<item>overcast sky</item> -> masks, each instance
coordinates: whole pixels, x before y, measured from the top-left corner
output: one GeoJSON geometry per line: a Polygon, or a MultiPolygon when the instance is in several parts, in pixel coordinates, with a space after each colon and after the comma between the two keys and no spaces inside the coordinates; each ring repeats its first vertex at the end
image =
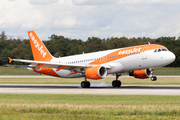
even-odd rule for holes
{"type": "Polygon", "coordinates": [[[146,37],[155,38],[163,36],[180,36],[180,0],[0,0],[0,32],[5,31],[6,35],[16,38],[28,38],[27,31],[30,30],[34,30],[42,40],[47,40],[53,34],[62,35],[68,38],[77,39],[87,40],[87,38],[93,36],[102,38],[115,37],[120,37],[124,36],[129,38],[134,37],[146,37]]]}

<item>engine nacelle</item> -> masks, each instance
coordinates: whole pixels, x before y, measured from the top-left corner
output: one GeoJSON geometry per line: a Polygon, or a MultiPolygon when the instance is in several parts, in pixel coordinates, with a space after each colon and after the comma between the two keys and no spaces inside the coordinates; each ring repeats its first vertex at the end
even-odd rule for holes
{"type": "Polygon", "coordinates": [[[102,79],[106,77],[107,73],[107,69],[105,67],[101,66],[97,66],[95,67],[91,67],[86,69],[85,74],[86,77],[90,79],[102,79]]]}
{"type": "Polygon", "coordinates": [[[152,75],[152,70],[150,69],[145,69],[141,70],[137,70],[130,72],[129,73],[130,76],[135,76],[133,77],[141,79],[150,78],[152,75]]]}

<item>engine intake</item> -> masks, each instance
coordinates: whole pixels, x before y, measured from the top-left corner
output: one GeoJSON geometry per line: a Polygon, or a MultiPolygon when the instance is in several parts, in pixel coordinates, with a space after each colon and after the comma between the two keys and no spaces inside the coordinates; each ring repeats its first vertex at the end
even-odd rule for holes
{"type": "Polygon", "coordinates": [[[97,66],[95,67],[91,67],[86,69],[85,74],[86,77],[90,79],[102,79],[106,77],[107,73],[107,69],[105,67],[101,66],[97,66]]]}
{"type": "Polygon", "coordinates": [[[150,78],[152,75],[152,71],[149,67],[149,69],[138,70],[130,72],[129,73],[130,76],[135,76],[133,77],[141,79],[150,78]]]}

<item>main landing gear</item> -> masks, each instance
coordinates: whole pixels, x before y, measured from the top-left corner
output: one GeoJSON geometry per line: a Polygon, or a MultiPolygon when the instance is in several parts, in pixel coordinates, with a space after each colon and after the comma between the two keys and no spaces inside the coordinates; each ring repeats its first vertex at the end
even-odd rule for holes
{"type": "Polygon", "coordinates": [[[121,85],[121,81],[118,80],[118,77],[122,75],[120,74],[116,74],[116,80],[112,81],[112,86],[115,87],[120,87],[121,85]]]}
{"type": "Polygon", "coordinates": [[[85,81],[82,81],[81,83],[81,87],[84,88],[89,88],[90,86],[90,82],[86,80],[88,79],[85,77],[85,81]]]}
{"type": "MultiPolygon", "coordinates": [[[[112,86],[115,87],[120,87],[121,86],[121,82],[122,81],[118,80],[119,76],[121,76],[121,74],[116,74],[116,80],[112,81],[112,86]]],[[[85,81],[82,81],[81,83],[81,87],[84,88],[89,88],[90,86],[90,82],[86,80],[88,79],[85,77],[85,81]]]]}

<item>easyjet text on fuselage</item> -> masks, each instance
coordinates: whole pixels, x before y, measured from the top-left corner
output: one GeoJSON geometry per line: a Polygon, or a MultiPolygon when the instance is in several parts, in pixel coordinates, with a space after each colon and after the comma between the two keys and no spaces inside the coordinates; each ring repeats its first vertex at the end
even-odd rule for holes
{"type": "Polygon", "coordinates": [[[128,54],[137,53],[141,51],[141,48],[135,48],[133,49],[125,50],[119,51],[118,55],[119,53],[119,55],[124,54],[128,54]]]}

